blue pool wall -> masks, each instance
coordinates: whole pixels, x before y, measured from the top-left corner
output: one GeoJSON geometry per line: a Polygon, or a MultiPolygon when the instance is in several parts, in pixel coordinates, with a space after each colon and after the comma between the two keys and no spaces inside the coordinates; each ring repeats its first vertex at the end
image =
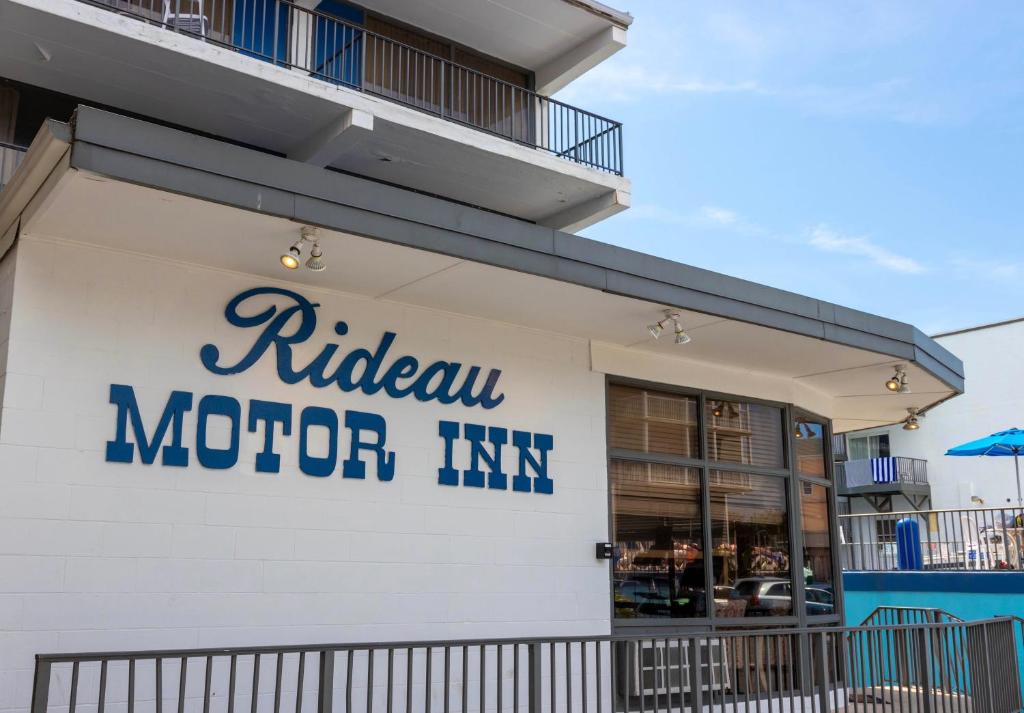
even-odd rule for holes
{"type": "Polygon", "coordinates": [[[965,620],[977,620],[1003,615],[1013,615],[1024,617],[1024,572],[846,572],[843,577],[845,618],[848,626],[859,625],[877,606],[893,606],[939,608],[965,620]]]}

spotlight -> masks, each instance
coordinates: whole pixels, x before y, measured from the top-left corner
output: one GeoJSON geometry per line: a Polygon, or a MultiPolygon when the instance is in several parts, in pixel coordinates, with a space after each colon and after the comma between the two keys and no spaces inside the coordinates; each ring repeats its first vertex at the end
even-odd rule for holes
{"type": "Polygon", "coordinates": [[[682,326],[675,315],[672,318],[674,325],[674,340],[675,344],[680,345],[686,344],[692,341],[692,339],[682,326]]]}
{"type": "Polygon", "coordinates": [[[303,241],[301,238],[297,241],[288,249],[288,251],[280,256],[280,261],[283,266],[290,270],[297,269],[300,265],[301,250],[303,241]]]}
{"type": "Polygon", "coordinates": [[[668,322],[675,320],[678,315],[669,310],[664,310],[664,317],[656,323],[647,326],[649,332],[654,339],[658,339],[663,331],[668,322]]]}
{"type": "Polygon", "coordinates": [[[313,246],[310,253],[310,257],[306,263],[306,267],[311,270],[318,272],[326,269],[326,265],[322,258],[323,253],[318,241],[313,246]]]}
{"type": "Polygon", "coordinates": [[[918,418],[919,414],[918,408],[914,407],[907,408],[908,415],[903,424],[903,430],[910,431],[918,430],[920,426],[918,418]]]}
{"type": "Polygon", "coordinates": [[[723,416],[723,410],[721,402],[714,402],[712,409],[712,415],[717,418],[723,416]]]}
{"type": "Polygon", "coordinates": [[[279,258],[283,267],[293,271],[301,266],[301,253],[304,242],[314,243],[309,260],[305,263],[306,267],[314,271],[321,271],[327,268],[322,258],[322,254],[317,235],[317,228],[309,226],[302,226],[300,233],[300,238],[279,258]]]}
{"type": "Polygon", "coordinates": [[[910,393],[910,389],[908,379],[904,365],[897,365],[893,376],[885,382],[885,386],[888,391],[895,393],[910,393]]]}

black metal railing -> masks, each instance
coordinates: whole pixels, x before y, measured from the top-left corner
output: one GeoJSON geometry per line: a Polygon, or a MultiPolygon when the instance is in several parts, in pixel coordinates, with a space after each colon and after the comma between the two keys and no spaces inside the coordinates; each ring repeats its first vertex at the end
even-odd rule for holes
{"type": "Polygon", "coordinates": [[[12,144],[0,142],[0,191],[2,191],[6,185],[11,179],[23,159],[28,148],[12,144]]]}
{"type": "Polygon", "coordinates": [[[920,624],[963,622],[963,619],[941,608],[925,607],[879,606],[861,622],[861,626],[878,626],[883,625],[912,626],[920,624]]]}
{"type": "Polygon", "coordinates": [[[365,29],[328,14],[301,7],[287,0],[81,0],[234,50],[257,59],[304,72],[326,82],[376,95],[605,172],[623,175],[622,124],[572,106],[365,29]]]}
{"type": "Polygon", "coordinates": [[[848,460],[842,464],[843,482],[848,489],[891,485],[895,484],[908,485],[928,485],[927,468],[927,460],[899,456],[898,457],[871,458],[848,460]],[[893,469],[888,468],[888,462],[892,463],[893,469]]]}
{"type": "Polygon", "coordinates": [[[913,625],[685,633],[655,636],[620,636],[226,648],[132,652],[40,655],[36,661],[31,713],[98,711],[186,712],[315,713],[605,713],[716,709],[826,712],[849,709],[850,704],[874,703],[891,711],[965,710],[1007,713],[1021,709],[1017,631],[1011,617],[973,622],[926,622],[913,625]]]}
{"type": "Polygon", "coordinates": [[[840,515],[838,521],[842,533],[841,556],[843,569],[859,571],[892,571],[909,568],[935,570],[976,570],[1018,572],[1024,569],[1024,508],[1018,507],[955,509],[840,515]],[[920,562],[915,556],[919,546],[920,562]]]}

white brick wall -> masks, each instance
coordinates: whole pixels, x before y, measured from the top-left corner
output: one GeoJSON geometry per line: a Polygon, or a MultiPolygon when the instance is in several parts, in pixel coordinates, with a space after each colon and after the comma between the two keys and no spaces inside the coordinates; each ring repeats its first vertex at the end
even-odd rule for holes
{"type": "MultiPolygon", "coordinates": [[[[225,323],[222,312],[229,298],[266,280],[28,237],[19,242],[15,287],[12,254],[0,266],[0,325],[13,297],[0,441],[0,712],[27,708],[33,653],[46,651],[330,641],[605,633],[609,630],[608,565],[594,560],[592,543],[608,539],[603,376],[590,371],[587,342],[443,313],[291,286],[320,305],[317,331],[303,353],[314,354],[326,342],[375,347],[383,328],[396,330],[401,353],[502,369],[503,405],[488,410],[282,384],[267,359],[238,377],[219,377],[202,368],[197,351],[209,341],[236,355],[249,346],[254,336],[225,323]],[[105,441],[113,438],[116,408],[107,402],[110,383],[132,384],[148,428],[173,389],[231,395],[244,402],[256,397],[293,404],[293,436],[274,440],[283,461],[280,474],[255,473],[253,459],[263,438],[242,428],[240,464],[228,471],[203,470],[191,449],[188,469],[104,462],[105,441]],[[436,481],[443,450],[436,423],[442,418],[554,434],[550,472],[556,484],[553,496],[438,486],[436,481]],[[307,477],[297,468],[297,413],[305,404],[372,411],[388,419],[388,446],[398,454],[394,481],[362,480],[307,477]],[[350,335],[338,339],[330,328],[340,318],[349,322],[350,335]]],[[[195,445],[195,410],[186,415],[184,444],[195,445]]]]}

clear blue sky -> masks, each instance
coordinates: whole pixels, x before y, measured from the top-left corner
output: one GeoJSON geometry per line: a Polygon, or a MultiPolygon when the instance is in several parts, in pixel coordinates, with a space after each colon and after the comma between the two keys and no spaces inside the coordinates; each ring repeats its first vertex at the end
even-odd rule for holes
{"type": "Polygon", "coordinates": [[[1024,315],[1024,2],[752,2],[746,3],[676,0],[609,0],[635,16],[627,48],[563,91],[558,98],[625,122],[626,170],[633,183],[632,209],[584,231],[586,236],[906,321],[931,332],[1024,315]]]}

